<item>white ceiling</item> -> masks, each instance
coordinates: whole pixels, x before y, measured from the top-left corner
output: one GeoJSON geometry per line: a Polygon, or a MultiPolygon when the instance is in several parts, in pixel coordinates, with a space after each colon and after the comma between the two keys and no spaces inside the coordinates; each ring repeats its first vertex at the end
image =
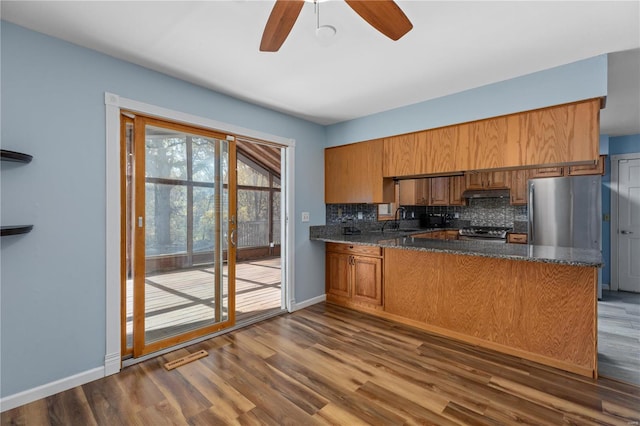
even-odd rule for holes
{"type": "Polygon", "coordinates": [[[321,43],[315,36],[316,19],[312,2],[305,5],[288,39],[277,53],[258,52],[261,35],[274,2],[269,0],[100,2],[94,1],[3,1],[0,14],[4,20],[108,54],[247,101],[322,124],[331,124],[435,98],[607,53],[637,49],[633,52],[610,56],[610,90],[602,119],[602,132],[612,135],[640,133],[640,87],[639,81],[640,47],[640,1],[496,2],[474,1],[396,1],[415,27],[399,41],[391,41],[368,25],[343,0],[323,1],[320,7],[320,24],[337,27],[337,35],[328,43],[321,43]]]}

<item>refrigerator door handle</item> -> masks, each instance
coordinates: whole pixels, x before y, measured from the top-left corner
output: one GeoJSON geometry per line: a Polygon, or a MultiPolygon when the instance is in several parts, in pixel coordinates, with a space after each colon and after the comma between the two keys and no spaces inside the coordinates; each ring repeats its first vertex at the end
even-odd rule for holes
{"type": "Polygon", "coordinates": [[[529,211],[528,215],[529,223],[529,233],[528,237],[529,241],[529,244],[533,244],[535,236],[533,215],[534,213],[534,184],[531,182],[529,190],[529,203],[528,207],[529,211]]]}

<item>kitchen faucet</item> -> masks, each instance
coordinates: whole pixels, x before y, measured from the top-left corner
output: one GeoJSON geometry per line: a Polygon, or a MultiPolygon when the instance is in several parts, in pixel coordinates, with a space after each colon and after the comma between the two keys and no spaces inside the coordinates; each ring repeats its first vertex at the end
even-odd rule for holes
{"type": "Polygon", "coordinates": [[[391,221],[392,220],[385,221],[385,222],[382,227],[381,232],[384,232],[385,227],[389,222],[393,222],[392,229],[399,229],[400,223],[400,218],[398,218],[398,215],[399,211],[406,212],[406,208],[401,206],[399,207],[398,207],[394,215],[394,219],[391,221]]]}

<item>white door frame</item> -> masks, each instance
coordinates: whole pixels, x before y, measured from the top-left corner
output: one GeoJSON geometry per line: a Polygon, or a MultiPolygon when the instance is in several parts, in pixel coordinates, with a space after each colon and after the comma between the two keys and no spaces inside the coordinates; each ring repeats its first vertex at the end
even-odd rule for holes
{"type": "Polygon", "coordinates": [[[281,218],[285,235],[282,256],[284,265],[283,278],[283,285],[286,295],[284,302],[286,310],[291,311],[295,299],[294,288],[294,221],[288,219],[294,217],[294,178],[295,140],[265,133],[210,119],[164,108],[121,97],[116,94],[105,92],[106,122],[106,144],[105,148],[106,168],[106,321],[106,342],[104,372],[105,377],[121,370],[121,359],[120,264],[121,257],[120,246],[120,218],[121,214],[120,197],[120,109],[127,110],[235,135],[277,143],[283,146],[284,171],[285,175],[285,215],[281,218]]]}
{"type": "Polygon", "coordinates": [[[619,160],[625,160],[640,159],[640,153],[631,153],[629,154],[610,155],[611,169],[611,181],[610,185],[611,193],[611,215],[610,242],[611,266],[610,264],[611,278],[610,289],[617,292],[619,288],[618,265],[618,204],[619,192],[618,188],[619,182],[619,160]]]}

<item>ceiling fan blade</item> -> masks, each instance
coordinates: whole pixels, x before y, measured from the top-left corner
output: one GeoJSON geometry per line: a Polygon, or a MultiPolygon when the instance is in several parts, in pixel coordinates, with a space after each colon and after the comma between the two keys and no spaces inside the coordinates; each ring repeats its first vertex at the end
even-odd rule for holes
{"type": "Polygon", "coordinates": [[[359,15],[372,26],[385,35],[393,40],[398,40],[413,28],[412,24],[396,3],[392,0],[378,0],[374,1],[368,0],[345,0],[348,5],[359,15]]]}
{"type": "Polygon", "coordinates": [[[271,52],[277,52],[286,39],[297,19],[304,4],[304,0],[276,0],[276,1],[265,27],[260,46],[260,51],[271,52]]]}

